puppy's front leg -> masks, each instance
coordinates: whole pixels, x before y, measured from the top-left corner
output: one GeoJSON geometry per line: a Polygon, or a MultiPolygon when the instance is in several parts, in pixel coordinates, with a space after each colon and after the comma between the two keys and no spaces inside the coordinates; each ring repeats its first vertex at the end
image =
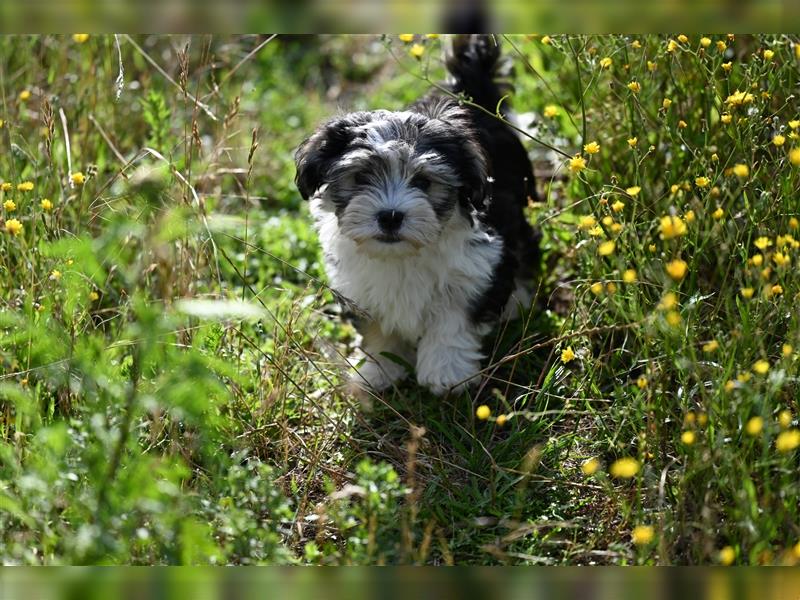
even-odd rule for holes
{"type": "Polygon", "coordinates": [[[465,310],[457,309],[438,311],[436,317],[431,320],[425,333],[420,340],[417,353],[416,369],[418,382],[427,387],[438,396],[451,391],[457,394],[479,379],[480,362],[483,357],[481,350],[481,339],[487,327],[471,323],[465,310]]]}
{"type": "Polygon", "coordinates": [[[356,370],[352,374],[350,382],[355,391],[370,389],[374,391],[382,391],[403,378],[408,374],[405,367],[382,353],[389,353],[413,362],[413,353],[406,343],[399,337],[385,334],[377,323],[371,321],[362,331],[362,355],[350,360],[356,370]]]}

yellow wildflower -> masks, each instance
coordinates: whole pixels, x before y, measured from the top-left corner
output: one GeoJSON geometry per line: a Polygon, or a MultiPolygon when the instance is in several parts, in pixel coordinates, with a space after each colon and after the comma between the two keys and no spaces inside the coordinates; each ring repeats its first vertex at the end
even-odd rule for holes
{"type": "Polygon", "coordinates": [[[612,59],[609,57],[604,57],[599,61],[599,65],[602,69],[606,69],[610,67],[612,64],[612,59]]]}
{"type": "Polygon", "coordinates": [[[81,172],[76,172],[71,175],[70,178],[73,184],[77,186],[82,186],[85,182],[85,175],[81,172]]]}
{"type": "Polygon", "coordinates": [[[667,46],[666,51],[669,53],[673,53],[679,48],[678,44],[675,40],[671,39],[667,42],[667,46]]]}
{"type": "Polygon", "coordinates": [[[711,353],[716,351],[719,347],[719,342],[716,340],[711,340],[703,345],[702,350],[707,353],[711,353]]]}
{"type": "Polygon", "coordinates": [[[99,295],[96,291],[92,291],[89,295],[89,300],[93,302],[98,300],[99,299],[99,295]]]}
{"type": "Polygon", "coordinates": [[[585,215],[579,218],[579,229],[589,229],[597,225],[597,221],[593,215],[585,215]]]}
{"type": "Polygon", "coordinates": [[[5,222],[5,228],[7,232],[13,236],[16,236],[23,232],[24,228],[21,222],[16,219],[10,219],[5,222]]]}
{"type": "Polygon", "coordinates": [[[747,92],[743,92],[738,90],[726,98],[725,103],[731,106],[741,106],[747,104],[752,103],[754,98],[752,94],[747,92]]]}
{"type": "Polygon", "coordinates": [[[76,43],[82,44],[86,42],[89,38],[89,34],[85,33],[80,33],[76,34],[72,34],[72,38],[76,43]]]}
{"type": "Polygon", "coordinates": [[[635,197],[639,194],[641,190],[641,186],[633,186],[626,188],[625,192],[630,196],[635,197]]]}
{"type": "Polygon", "coordinates": [[[687,223],[691,223],[695,221],[696,217],[694,210],[689,209],[691,210],[688,211],[684,214],[684,218],[687,223]]]}
{"type": "Polygon", "coordinates": [[[772,241],[768,237],[762,236],[755,240],[754,244],[758,249],[763,250],[771,246],[772,246],[772,241]]]}
{"type": "Polygon", "coordinates": [[[649,525],[637,525],[632,531],[631,536],[633,544],[640,546],[649,544],[654,539],[654,528],[649,525]]]}
{"type": "Polygon", "coordinates": [[[53,270],[50,275],[49,279],[56,281],[60,280],[62,276],[62,273],[58,270],[53,270]]]}
{"type": "Polygon", "coordinates": [[[791,217],[789,221],[789,227],[794,230],[798,229],[799,226],[800,228],[800,222],[797,218],[793,217],[791,217]]]}
{"type": "Polygon", "coordinates": [[[706,37],[701,37],[700,41],[700,45],[704,48],[708,48],[711,45],[712,41],[710,38],[706,37]]]}
{"type": "Polygon", "coordinates": [[[672,239],[686,234],[687,230],[686,224],[684,222],[680,217],[668,215],[661,218],[660,223],[660,232],[661,230],[660,238],[664,240],[672,239]]]}
{"type": "Polygon", "coordinates": [[[556,117],[559,113],[559,108],[555,105],[551,104],[544,107],[543,113],[546,118],[552,118],[556,117]]]}
{"type": "Polygon", "coordinates": [[[498,415],[495,421],[497,426],[503,426],[507,421],[508,417],[504,414],[499,414],[501,415],[498,415]]]}
{"type": "Polygon", "coordinates": [[[640,376],[636,381],[636,385],[641,389],[645,389],[649,383],[647,378],[643,376],[640,376]]]}
{"type": "Polygon", "coordinates": [[[671,106],[672,102],[672,100],[668,98],[664,98],[662,102],[662,108],[666,110],[667,109],[671,106]]]}
{"type": "Polygon", "coordinates": [[[599,470],[600,466],[600,461],[596,458],[590,458],[581,465],[581,469],[585,476],[591,476],[599,470]]]}
{"type": "Polygon", "coordinates": [[[617,460],[610,466],[609,471],[613,477],[622,478],[632,478],[637,474],[640,468],[639,462],[635,459],[630,457],[626,457],[617,460]]]}
{"type": "Polygon", "coordinates": [[[782,346],[782,356],[786,358],[790,357],[792,355],[793,351],[793,346],[785,342],[782,346]]]}
{"type": "Polygon", "coordinates": [[[712,217],[717,220],[721,219],[724,215],[724,211],[721,207],[717,207],[717,209],[712,213],[712,217]]]}
{"type": "Polygon", "coordinates": [[[626,204],[621,201],[617,200],[614,204],[610,205],[613,211],[618,213],[622,211],[624,209],[625,205],[626,204]]]}
{"type": "Polygon", "coordinates": [[[690,430],[682,432],[681,439],[682,443],[688,446],[693,445],[696,440],[696,436],[694,432],[690,430]]]}
{"type": "Polygon", "coordinates": [[[791,258],[786,254],[780,252],[776,252],[773,256],[773,261],[779,266],[783,266],[788,264],[791,262],[791,258]]]}
{"type": "Polygon", "coordinates": [[[720,40],[719,39],[716,43],[716,47],[718,51],[723,52],[727,49],[727,46],[724,41],[720,40]]]}
{"type": "Polygon", "coordinates": [[[476,417],[481,420],[485,420],[489,418],[491,414],[490,408],[486,405],[480,405],[476,410],[476,417]]]}
{"type": "Polygon", "coordinates": [[[640,49],[641,47],[641,43],[638,39],[634,39],[631,44],[632,48],[636,49],[640,49]]]}
{"type": "Polygon", "coordinates": [[[641,85],[636,81],[632,81],[627,84],[628,89],[632,91],[634,93],[639,93],[641,90],[641,85]]]}
{"type": "Polygon", "coordinates": [[[648,60],[646,64],[649,71],[655,71],[657,67],[657,63],[652,61],[650,61],[648,60]]]}
{"type": "Polygon", "coordinates": [[[759,254],[755,254],[754,256],[749,259],[749,262],[755,266],[761,266],[763,262],[763,255],[759,254]]]}
{"type": "Polygon", "coordinates": [[[667,292],[661,299],[657,308],[661,310],[671,310],[675,308],[678,304],[678,300],[677,295],[673,292],[667,292]]]}
{"type": "Polygon", "coordinates": [[[681,259],[674,259],[666,265],[666,270],[668,274],[673,280],[677,281],[681,281],[685,276],[688,270],[688,266],[686,262],[681,259]]]}
{"type": "Polygon", "coordinates": [[[425,47],[421,44],[415,43],[410,47],[409,54],[415,58],[420,59],[423,55],[425,51],[425,47]]]}
{"type": "Polygon", "coordinates": [[[595,140],[583,146],[584,151],[591,155],[592,154],[597,154],[600,150],[600,146],[595,140]]]}
{"type": "Polygon", "coordinates": [[[795,147],[797,148],[792,148],[789,152],[789,159],[790,163],[794,166],[800,166],[800,147],[795,147]]]}
{"type": "Polygon", "coordinates": [[[720,550],[718,554],[718,560],[721,565],[725,566],[729,566],[735,561],[736,557],[736,553],[734,549],[730,546],[726,546],[720,550]]]}
{"type": "Polygon", "coordinates": [[[602,293],[603,289],[603,284],[599,282],[596,282],[590,286],[590,291],[595,295],[599,295],[602,293]]]}
{"type": "Polygon", "coordinates": [[[780,284],[776,284],[772,286],[770,290],[772,295],[779,295],[783,294],[783,289],[781,285],[780,284]]]}
{"type": "Polygon", "coordinates": [[[19,93],[19,99],[21,102],[25,102],[30,99],[32,93],[28,90],[24,90],[19,93]]]}
{"type": "Polygon", "coordinates": [[[795,130],[799,128],[800,128],[800,120],[790,120],[788,123],[790,129],[795,130]]]}
{"type": "Polygon", "coordinates": [[[632,148],[636,147],[638,143],[638,138],[634,136],[635,137],[629,138],[627,140],[627,144],[632,148]]]}
{"type": "Polygon", "coordinates": [[[731,123],[732,119],[732,116],[728,113],[723,113],[720,118],[720,119],[723,124],[727,124],[731,123]]]}
{"type": "Polygon", "coordinates": [[[758,416],[754,416],[748,420],[745,426],[745,431],[749,436],[754,437],[758,436],[762,431],[764,422],[762,417],[758,416]]]}
{"type": "Polygon", "coordinates": [[[609,294],[613,294],[617,292],[617,286],[614,282],[610,282],[606,284],[606,289],[609,294]]]}
{"type": "Polygon", "coordinates": [[[774,56],[774,51],[770,49],[765,49],[763,52],[763,58],[768,61],[771,60],[774,56]]]}
{"type": "Polygon", "coordinates": [[[791,426],[792,420],[792,414],[790,410],[784,409],[779,413],[778,417],[778,421],[782,429],[787,429],[791,426]]]}
{"type": "Polygon", "coordinates": [[[793,429],[780,432],[776,439],[776,449],[782,453],[788,453],[800,446],[800,430],[793,429]]]}
{"type": "Polygon", "coordinates": [[[545,45],[550,45],[552,41],[550,36],[546,35],[541,38],[541,43],[545,45]]]}
{"type": "Polygon", "coordinates": [[[5,201],[3,205],[4,209],[8,212],[12,212],[16,210],[16,205],[14,201],[10,199],[9,199],[5,201]]]}
{"type": "Polygon", "coordinates": [[[28,192],[33,190],[34,186],[33,182],[29,181],[25,181],[17,185],[17,190],[21,192],[28,192]]]}
{"type": "Polygon", "coordinates": [[[46,212],[47,212],[51,211],[53,207],[53,203],[48,199],[45,198],[40,201],[40,207],[46,212]]]}
{"type": "Polygon", "coordinates": [[[752,370],[756,373],[760,375],[765,375],[769,371],[770,365],[768,361],[762,359],[757,361],[753,365],[752,370]]]}
{"type": "Polygon", "coordinates": [[[706,177],[702,176],[695,178],[695,183],[698,187],[703,188],[707,187],[710,183],[710,179],[706,177]]]}
{"type": "Polygon", "coordinates": [[[415,36],[413,35],[415,34],[406,33],[404,34],[399,34],[398,37],[402,42],[409,43],[413,41],[415,36]]]}
{"type": "Polygon", "coordinates": [[[743,178],[748,177],[749,173],[749,166],[740,163],[735,165],[732,169],[733,174],[734,174],[738,177],[743,178]]]}
{"type": "Polygon", "coordinates": [[[637,272],[633,269],[628,269],[623,272],[622,278],[624,282],[629,284],[637,282],[637,272]]]}
{"type": "Polygon", "coordinates": [[[600,244],[598,248],[598,254],[601,256],[609,256],[614,252],[615,248],[615,241],[609,240],[600,244]]]}
{"type": "Polygon", "coordinates": [[[561,353],[561,360],[564,365],[574,360],[576,356],[571,346],[567,346],[561,353]]]}
{"type": "Polygon", "coordinates": [[[778,147],[783,146],[785,142],[785,136],[778,134],[776,134],[772,139],[773,146],[774,145],[778,147]]]}
{"type": "Polygon", "coordinates": [[[683,129],[687,128],[688,126],[688,124],[683,120],[679,120],[678,123],[678,128],[683,129]]]}
{"type": "Polygon", "coordinates": [[[670,326],[674,327],[678,327],[682,322],[681,314],[676,311],[669,311],[666,315],[666,321],[670,326]]]}
{"type": "Polygon", "coordinates": [[[585,159],[578,154],[569,160],[568,167],[570,171],[574,174],[580,173],[582,171],[586,168],[586,163],[585,159]]]}

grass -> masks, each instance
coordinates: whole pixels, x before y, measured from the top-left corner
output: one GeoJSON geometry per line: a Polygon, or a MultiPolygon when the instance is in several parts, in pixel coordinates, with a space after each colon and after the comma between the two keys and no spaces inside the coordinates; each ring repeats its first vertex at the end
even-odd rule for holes
{"type": "Polygon", "coordinates": [[[518,73],[513,101],[535,163],[541,196],[528,215],[543,231],[545,269],[534,306],[487,341],[487,384],[465,396],[437,399],[409,382],[364,407],[340,391],[355,336],[328,289],[306,207],[293,184],[293,149],[320,121],[342,109],[401,108],[442,78],[438,38],[416,38],[425,48],[418,61],[397,37],[5,36],[0,41],[0,182],[0,306],[0,555],[6,564],[793,564],[800,560],[797,473],[798,322],[796,269],[800,211],[800,111],[794,92],[800,61],[797,39],[786,36],[691,37],[556,36],[500,38],[518,73]],[[486,421],[475,416],[481,404],[491,409],[486,421]]]}

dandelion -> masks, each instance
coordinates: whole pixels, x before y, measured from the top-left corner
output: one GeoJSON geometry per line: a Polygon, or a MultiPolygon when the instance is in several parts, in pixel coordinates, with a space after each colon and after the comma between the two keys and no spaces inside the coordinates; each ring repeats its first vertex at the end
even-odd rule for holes
{"type": "Polygon", "coordinates": [[[793,346],[787,343],[784,343],[781,350],[783,358],[787,358],[791,356],[793,352],[793,346]]]}
{"type": "Polygon", "coordinates": [[[790,120],[788,123],[790,129],[795,130],[799,128],[800,128],[800,120],[790,120]]]}
{"type": "Polygon", "coordinates": [[[730,546],[726,546],[718,552],[718,561],[721,565],[725,566],[729,566],[734,562],[736,557],[736,553],[734,549],[730,546]]]}
{"type": "Polygon", "coordinates": [[[764,422],[762,417],[758,416],[753,416],[755,417],[750,418],[745,425],[745,431],[749,436],[754,437],[759,436],[763,428],[764,422]]]}
{"type": "Polygon", "coordinates": [[[752,367],[752,370],[759,375],[763,375],[767,374],[770,368],[770,365],[768,361],[762,359],[755,362],[752,367]]]}
{"type": "Polygon", "coordinates": [[[5,201],[3,205],[4,209],[8,212],[12,212],[16,210],[16,205],[14,201],[10,199],[5,201]]]}
{"type": "Polygon", "coordinates": [[[796,449],[800,444],[800,430],[794,429],[789,429],[778,434],[776,441],[776,449],[782,453],[787,453],[796,449]]]}
{"type": "Polygon", "coordinates": [[[603,69],[607,69],[611,66],[613,61],[610,57],[603,57],[599,62],[599,66],[603,69]]]}
{"type": "Polygon", "coordinates": [[[717,207],[717,209],[712,213],[712,217],[716,220],[720,220],[724,216],[724,212],[722,208],[721,207],[717,207]]]}
{"type": "Polygon", "coordinates": [[[785,409],[780,412],[778,416],[778,420],[779,424],[782,429],[787,429],[791,426],[792,420],[792,414],[790,410],[785,409]]]}
{"type": "Polygon", "coordinates": [[[686,262],[681,259],[675,259],[666,264],[666,272],[674,281],[681,281],[685,277],[688,270],[688,266],[686,262]]]}
{"type": "Polygon", "coordinates": [[[763,52],[763,58],[767,61],[771,61],[774,56],[774,51],[769,49],[765,49],[763,52]]]}
{"type": "Polygon", "coordinates": [[[561,353],[561,360],[564,365],[574,360],[576,356],[571,346],[567,346],[561,353]]]}
{"type": "Polygon", "coordinates": [[[34,186],[33,182],[29,181],[25,181],[17,185],[17,190],[21,192],[28,192],[33,190],[34,186]]]}
{"type": "Polygon", "coordinates": [[[559,108],[555,105],[551,104],[544,107],[543,113],[546,118],[552,118],[556,117],[559,113],[559,108]]]}
{"type": "Polygon", "coordinates": [[[785,136],[778,134],[777,134],[772,138],[772,142],[776,147],[780,147],[784,145],[785,141],[785,136]]]}
{"type": "Polygon", "coordinates": [[[784,290],[780,284],[775,284],[770,288],[771,294],[772,295],[779,295],[783,294],[784,290]]]}
{"type": "Polygon", "coordinates": [[[664,240],[672,239],[687,234],[687,229],[686,225],[680,217],[669,215],[661,218],[660,223],[660,238],[664,240]]]}
{"type": "Polygon", "coordinates": [[[597,221],[593,215],[586,215],[579,218],[579,229],[591,229],[597,225],[597,221]]]}
{"type": "Polygon", "coordinates": [[[635,137],[629,138],[627,140],[627,144],[632,148],[636,147],[638,143],[638,138],[634,136],[635,137]]]}
{"type": "Polygon", "coordinates": [[[409,43],[413,41],[415,36],[414,37],[414,34],[407,33],[403,33],[405,34],[399,34],[398,37],[401,41],[405,43],[409,43]]]}
{"type": "Polygon", "coordinates": [[[43,211],[47,212],[51,211],[53,207],[53,203],[48,199],[45,198],[40,201],[40,206],[43,211]]]}
{"type": "Polygon", "coordinates": [[[32,93],[28,90],[22,90],[19,94],[19,99],[21,102],[25,102],[30,99],[32,93]]]}
{"type": "Polygon", "coordinates": [[[647,378],[643,376],[640,376],[636,381],[636,385],[641,389],[645,389],[649,383],[647,378]]]}
{"type": "Polygon", "coordinates": [[[654,539],[654,528],[649,525],[638,525],[632,530],[631,537],[633,544],[640,546],[649,544],[654,539]]]}
{"type": "Polygon", "coordinates": [[[700,188],[704,188],[709,186],[711,180],[706,177],[702,176],[701,177],[697,177],[695,180],[695,184],[700,188]]]}
{"type": "Polygon", "coordinates": [[[19,220],[15,219],[10,219],[5,222],[5,228],[7,232],[13,236],[16,236],[23,232],[24,228],[22,224],[19,220]]]}
{"type": "Polygon", "coordinates": [[[626,194],[627,194],[632,197],[636,197],[641,191],[641,187],[639,186],[632,186],[625,189],[626,194]]]}
{"type": "Polygon", "coordinates": [[[585,152],[591,155],[598,153],[600,150],[600,144],[595,141],[593,141],[583,146],[585,152]]]}
{"type": "Polygon", "coordinates": [[[590,286],[590,291],[596,296],[601,294],[603,290],[603,284],[599,282],[596,282],[590,286]]]}
{"type": "Polygon", "coordinates": [[[693,445],[696,440],[696,434],[690,430],[685,430],[681,435],[681,439],[682,443],[688,446],[693,445]]]}
{"type": "Polygon", "coordinates": [[[666,323],[672,327],[678,327],[682,323],[682,319],[680,314],[676,311],[669,311],[666,315],[666,323]]]}
{"type": "Polygon", "coordinates": [[[578,154],[569,160],[568,167],[570,171],[574,174],[580,173],[582,171],[586,169],[586,163],[585,159],[578,154]]]}
{"type": "Polygon", "coordinates": [[[749,173],[749,168],[746,164],[737,163],[732,169],[733,174],[740,178],[744,178],[748,177],[749,173]]]}
{"type": "Polygon", "coordinates": [[[628,269],[623,272],[622,278],[624,282],[629,284],[637,282],[637,272],[633,269],[628,269]]]}
{"type": "Polygon", "coordinates": [[[800,166],[800,147],[790,149],[789,154],[789,159],[790,163],[794,166],[800,166]]]}
{"type": "Polygon", "coordinates": [[[425,47],[422,45],[417,43],[412,45],[409,51],[410,55],[419,60],[423,55],[425,51],[425,47]]]}
{"type": "Polygon", "coordinates": [[[598,254],[601,256],[609,256],[614,252],[615,248],[615,241],[609,240],[600,244],[598,248],[598,254]]]}
{"type": "Polygon", "coordinates": [[[716,43],[716,47],[719,52],[724,52],[727,48],[727,46],[724,41],[720,40],[719,39],[716,43]]]}
{"type": "Polygon", "coordinates": [[[641,90],[641,86],[636,80],[632,81],[627,84],[627,88],[630,90],[635,94],[640,92],[641,90]]]}
{"type": "Polygon", "coordinates": [[[659,303],[660,304],[656,307],[660,310],[671,310],[675,308],[678,304],[678,300],[677,295],[673,292],[667,292],[662,298],[659,303]]]}
{"type": "Polygon", "coordinates": [[[501,426],[501,427],[506,423],[508,418],[506,414],[502,414],[497,416],[496,421],[496,425],[501,426]]]}
{"type": "Polygon", "coordinates": [[[13,186],[10,182],[3,182],[0,186],[0,190],[4,191],[5,192],[12,190],[13,186]]]}
{"type": "Polygon", "coordinates": [[[738,90],[726,98],[725,102],[727,105],[736,107],[751,103],[752,103],[754,98],[752,94],[747,92],[743,92],[738,90]]]}
{"type": "Polygon", "coordinates": [[[476,410],[476,417],[480,420],[485,420],[489,418],[491,414],[490,408],[486,405],[480,405],[476,410]]]}
{"type": "Polygon", "coordinates": [[[621,212],[624,208],[626,204],[622,202],[618,200],[618,201],[611,205],[612,210],[617,213],[621,212]]]}
{"type": "Polygon", "coordinates": [[[702,350],[706,353],[712,353],[719,349],[719,342],[716,340],[711,340],[703,345],[702,350]]]}
{"type": "Polygon", "coordinates": [[[617,460],[610,466],[609,471],[612,476],[618,478],[624,478],[626,479],[634,477],[638,472],[640,468],[640,463],[635,459],[630,457],[626,457],[617,460]]]}
{"type": "Polygon", "coordinates": [[[590,476],[594,474],[599,470],[600,466],[600,461],[596,458],[590,458],[584,462],[581,466],[582,471],[586,476],[590,476]]]}
{"type": "Polygon", "coordinates": [[[711,45],[712,41],[710,38],[706,37],[701,37],[700,42],[701,47],[706,48],[707,48],[711,45]]]}

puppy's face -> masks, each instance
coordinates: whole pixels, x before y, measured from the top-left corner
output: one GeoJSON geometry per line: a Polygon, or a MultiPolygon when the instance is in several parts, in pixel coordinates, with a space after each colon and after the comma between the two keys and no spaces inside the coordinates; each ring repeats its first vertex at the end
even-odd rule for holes
{"type": "Polygon", "coordinates": [[[296,155],[298,187],[305,198],[314,197],[323,209],[335,213],[340,233],[356,242],[364,252],[379,255],[403,254],[436,242],[455,211],[460,210],[468,216],[475,202],[484,198],[485,162],[468,129],[444,118],[432,118],[413,112],[376,111],[367,113],[355,113],[332,121],[325,125],[301,146],[296,155]]]}

